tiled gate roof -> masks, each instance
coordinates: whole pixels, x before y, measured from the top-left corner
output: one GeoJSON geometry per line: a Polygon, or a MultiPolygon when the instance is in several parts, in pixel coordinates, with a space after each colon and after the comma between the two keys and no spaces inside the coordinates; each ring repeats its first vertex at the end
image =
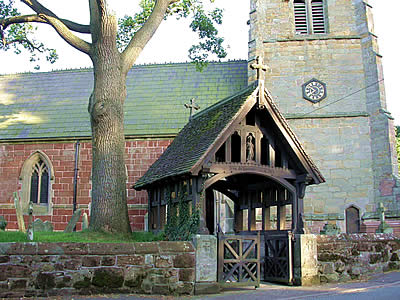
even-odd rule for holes
{"type": "Polygon", "coordinates": [[[221,101],[202,112],[195,115],[192,119],[182,130],[163,154],[135,184],[135,189],[139,189],[154,182],[168,177],[182,175],[190,172],[193,167],[214,143],[223,131],[236,115],[257,87],[258,86],[252,85],[238,93],[221,101]]]}

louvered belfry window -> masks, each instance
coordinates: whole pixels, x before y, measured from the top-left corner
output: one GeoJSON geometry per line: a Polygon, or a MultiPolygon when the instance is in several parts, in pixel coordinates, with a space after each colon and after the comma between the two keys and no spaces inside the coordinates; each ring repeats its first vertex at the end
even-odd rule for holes
{"type": "Polygon", "coordinates": [[[305,0],[295,0],[294,3],[295,23],[296,34],[308,34],[308,24],[307,9],[306,5],[305,0]]]}
{"type": "Polygon", "coordinates": [[[312,30],[314,34],[321,34],[325,33],[325,23],[324,12],[323,1],[321,0],[314,0],[311,2],[312,16],[312,30]]]}
{"type": "Polygon", "coordinates": [[[295,30],[297,34],[305,35],[310,34],[322,34],[326,33],[324,6],[323,0],[294,0],[295,30]]]}
{"type": "Polygon", "coordinates": [[[49,196],[49,170],[46,164],[40,159],[34,164],[32,169],[31,180],[30,199],[34,204],[38,204],[47,205],[49,196]]]}

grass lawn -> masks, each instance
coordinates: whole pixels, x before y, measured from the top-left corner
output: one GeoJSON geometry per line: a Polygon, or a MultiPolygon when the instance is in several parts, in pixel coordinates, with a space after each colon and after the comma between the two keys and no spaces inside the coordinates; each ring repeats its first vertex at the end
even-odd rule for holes
{"type": "MultiPolygon", "coordinates": [[[[142,242],[146,242],[163,240],[164,236],[162,234],[156,235],[150,232],[135,232],[129,235],[123,234],[108,233],[85,231],[68,233],[60,232],[35,232],[33,242],[64,242],[87,243],[119,243],[142,242]]],[[[30,242],[25,233],[13,231],[0,231],[0,242],[30,242]]]]}

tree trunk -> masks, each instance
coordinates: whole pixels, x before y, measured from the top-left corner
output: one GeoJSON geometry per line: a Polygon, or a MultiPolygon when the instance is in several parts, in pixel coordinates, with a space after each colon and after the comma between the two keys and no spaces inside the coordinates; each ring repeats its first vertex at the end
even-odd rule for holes
{"type": "MultiPolygon", "coordinates": [[[[94,69],[94,89],[89,101],[88,109],[91,117],[92,139],[92,197],[90,229],[96,231],[103,230],[109,232],[118,232],[125,233],[132,231],[129,223],[126,192],[125,142],[124,135],[124,112],[123,107],[126,96],[126,74],[122,70],[120,55],[115,46],[108,43],[106,35],[104,41],[100,41],[94,48],[92,58],[94,69]]],[[[115,43],[115,39],[110,38],[109,43],[115,43]]]]}

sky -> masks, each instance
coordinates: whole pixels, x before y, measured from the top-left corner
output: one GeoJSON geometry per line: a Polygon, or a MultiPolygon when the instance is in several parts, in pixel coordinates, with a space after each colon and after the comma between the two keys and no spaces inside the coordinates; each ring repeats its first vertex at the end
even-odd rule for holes
{"type": "MultiPolygon", "coordinates": [[[[387,109],[395,119],[395,124],[400,126],[400,102],[396,94],[396,83],[397,71],[400,67],[400,58],[398,46],[396,40],[400,26],[400,19],[398,15],[400,0],[368,0],[373,7],[375,26],[375,33],[378,37],[379,52],[383,57],[383,66],[385,82],[387,105],[387,109]]],[[[163,22],[153,38],[145,48],[136,63],[141,64],[173,62],[183,62],[188,60],[187,53],[195,38],[195,34],[190,31],[188,19],[177,21],[173,18],[163,22]]],[[[228,50],[228,55],[226,59],[247,59],[248,25],[246,24],[249,17],[249,0],[217,0],[215,4],[224,9],[224,22],[219,32],[225,39],[228,50]]],[[[85,67],[91,67],[91,62],[86,55],[74,49],[67,44],[47,25],[34,25],[38,27],[40,36],[47,47],[56,48],[60,58],[54,65],[42,62],[40,71],[50,71],[54,69],[67,69],[85,67]]],[[[63,1],[41,0],[42,4],[49,8],[60,17],[87,24],[89,19],[87,5],[88,1],[76,0],[63,1]]],[[[16,55],[10,52],[0,52],[0,74],[34,71],[35,64],[29,63],[29,56],[16,55]]],[[[115,0],[117,14],[121,16],[135,11],[138,0],[115,0]]],[[[21,4],[22,13],[32,13],[21,4]]]]}

